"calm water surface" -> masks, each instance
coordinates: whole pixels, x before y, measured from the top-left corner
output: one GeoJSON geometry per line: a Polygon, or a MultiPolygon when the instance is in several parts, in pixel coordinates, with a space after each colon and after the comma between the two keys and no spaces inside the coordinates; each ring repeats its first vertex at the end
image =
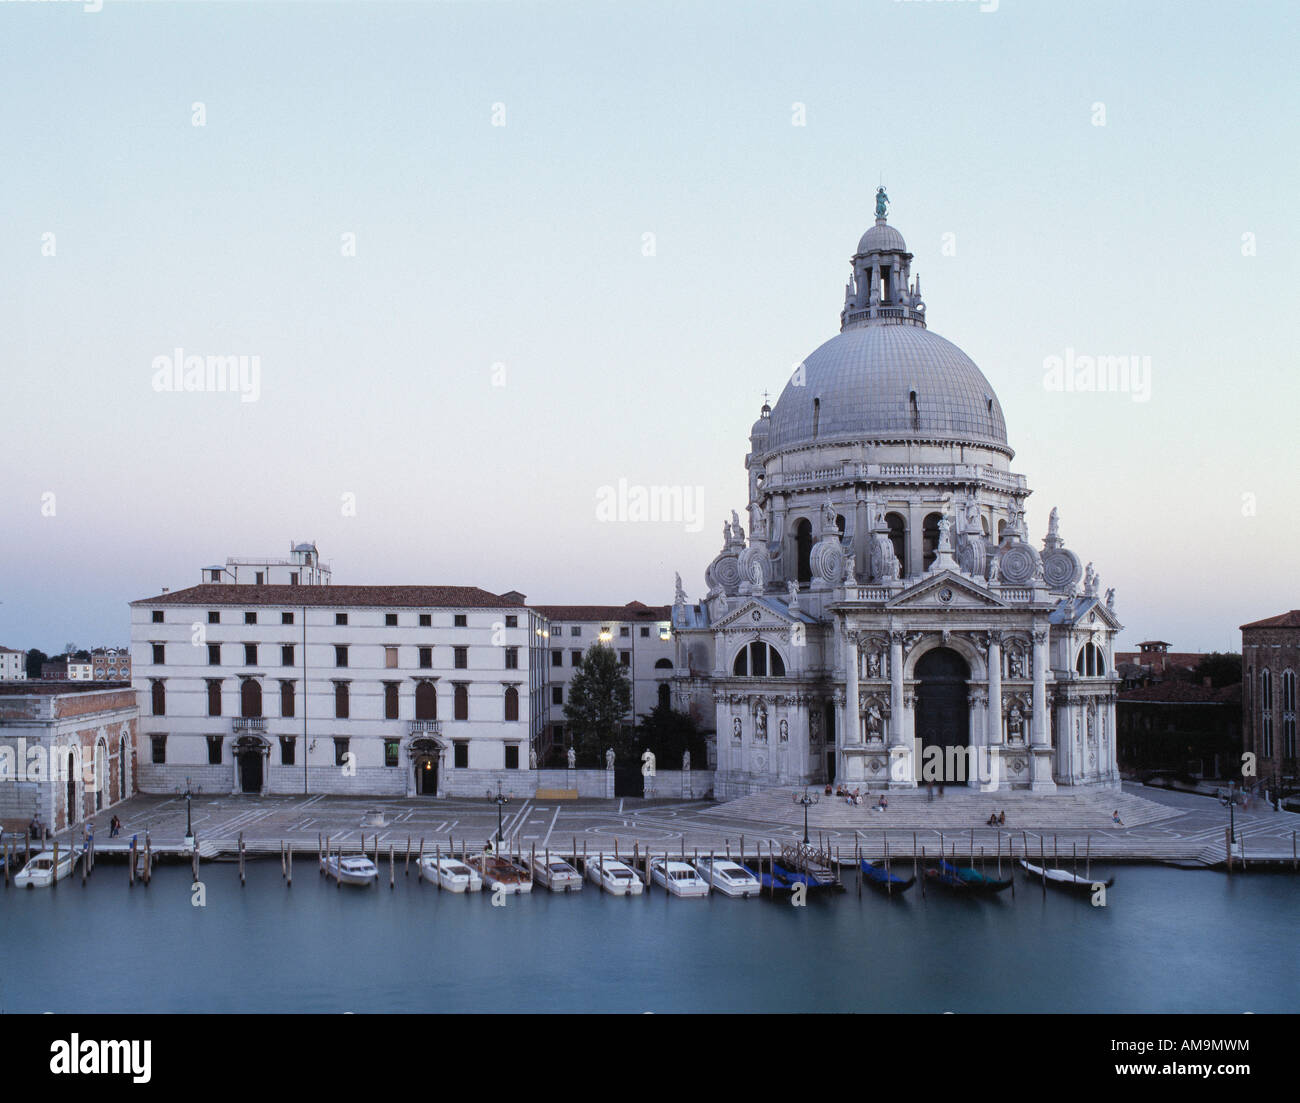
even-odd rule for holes
{"type": "Polygon", "coordinates": [[[0,1011],[734,1011],[983,1012],[1300,1010],[1300,961],[1293,936],[1300,907],[1300,879],[1285,875],[1226,876],[1153,867],[1118,867],[1106,908],[1018,880],[1016,899],[961,900],[914,888],[893,903],[857,888],[801,908],[765,900],[670,900],[657,888],[649,897],[616,900],[588,886],[580,893],[557,897],[540,889],[494,909],[487,894],[453,895],[399,874],[397,887],[356,888],[335,888],[307,861],[296,863],[294,887],[286,891],[276,862],[251,863],[242,890],[234,863],[206,866],[207,907],[192,907],[188,868],[161,867],[149,888],[128,888],[125,866],[101,863],[85,888],[78,879],[51,890],[0,890],[0,1011]]]}

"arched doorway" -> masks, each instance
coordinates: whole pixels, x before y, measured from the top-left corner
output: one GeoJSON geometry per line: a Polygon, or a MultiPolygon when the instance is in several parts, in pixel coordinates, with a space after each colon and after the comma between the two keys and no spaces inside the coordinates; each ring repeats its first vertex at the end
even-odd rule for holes
{"type": "Polygon", "coordinates": [[[95,812],[101,811],[104,806],[105,793],[109,784],[107,743],[101,739],[96,745],[95,758],[94,794],[94,806],[95,812]]]}
{"type": "Polygon", "coordinates": [[[438,782],[440,749],[435,741],[428,739],[417,739],[412,742],[410,750],[414,773],[414,786],[415,794],[436,797],[438,793],[438,782]]]}
{"type": "Polygon", "coordinates": [[[921,745],[921,760],[918,771],[918,780],[923,783],[931,780],[948,784],[965,784],[967,780],[967,748],[969,741],[969,715],[967,683],[970,673],[969,665],[955,650],[939,647],[923,655],[916,664],[915,675],[917,680],[915,730],[921,745]]]}
{"type": "Polygon", "coordinates": [[[238,768],[240,791],[246,794],[260,794],[263,786],[264,743],[253,736],[242,736],[235,744],[233,749],[238,768]]]}
{"type": "Polygon", "coordinates": [[[809,585],[812,579],[811,562],[811,554],[813,543],[812,527],[811,522],[805,519],[800,519],[797,524],[795,530],[795,537],[797,557],[797,580],[800,585],[809,585]]]}

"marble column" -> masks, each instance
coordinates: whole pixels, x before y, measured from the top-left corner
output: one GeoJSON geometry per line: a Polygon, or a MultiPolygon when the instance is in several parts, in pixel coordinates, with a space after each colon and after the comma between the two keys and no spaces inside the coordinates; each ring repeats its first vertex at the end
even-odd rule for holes
{"type": "Polygon", "coordinates": [[[846,695],[843,744],[862,744],[861,722],[859,702],[859,641],[856,633],[845,632],[845,675],[846,695]]]}
{"type": "Polygon", "coordinates": [[[1002,715],[1001,667],[1002,663],[1000,646],[1001,636],[999,632],[991,631],[989,637],[987,661],[988,669],[987,745],[993,746],[1003,743],[1002,715]]]}
{"type": "Polygon", "coordinates": [[[1047,721],[1047,693],[1046,684],[1047,662],[1047,630],[1034,630],[1033,635],[1033,649],[1032,653],[1033,673],[1033,692],[1031,734],[1031,741],[1033,746],[1046,746],[1049,741],[1047,721]]]}
{"type": "Polygon", "coordinates": [[[904,712],[903,669],[903,632],[890,632],[890,702],[889,745],[900,746],[905,744],[905,736],[903,720],[904,712]]]}

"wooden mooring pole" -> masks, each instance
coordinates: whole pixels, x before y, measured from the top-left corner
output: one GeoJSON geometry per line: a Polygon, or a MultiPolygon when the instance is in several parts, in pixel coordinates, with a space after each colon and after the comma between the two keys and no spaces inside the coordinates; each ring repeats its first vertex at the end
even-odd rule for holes
{"type": "Polygon", "coordinates": [[[53,844],[53,863],[51,887],[56,889],[58,880],[59,843],[56,837],[53,844]]]}
{"type": "Polygon", "coordinates": [[[133,836],[130,849],[128,877],[129,887],[134,885],[137,856],[137,837],[133,836]]]}
{"type": "Polygon", "coordinates": [[[152,873],[152,861],[151,838],[150,832],[146,831],[145,846],[145,867],[144,878],[146,887],[150,886],[152,873]]]}
{"type": "MultiPolygon", "coordinates": [[[[921,875],[920,880],[922,896],[926,896],[926,877],[921,875]]],[[[922,863],[924,863],[925,857],[925,849],[923,846],[920,851],[922,863]]]]}
{"type": "Polygon", "coordinates": [[[288,861],[287,870],[287,887],[292,888],[292,877],[293,849],[292,844],[288,844],[287,849],[287,857],[288,861]]]}
{"type": "Polygon", "coordinates": [[[390,860],[390,890],[395,888],[395,864],[394,847],[392,843],[390,843],[390,852],[389,856],[390,860]]]}
{"type": "Polygon", "coordinates": [[[411,836],[408,835],[405,859],[404,868],[404,876],[409,876],[409,867],[411,852],[411,836]]]}
{"type": "Polygon", "coordinates": [[[246,883],[245,854],[245,848],[242,831],[238,834],[238,845],[239,873],[242,888],[246,883]]]}

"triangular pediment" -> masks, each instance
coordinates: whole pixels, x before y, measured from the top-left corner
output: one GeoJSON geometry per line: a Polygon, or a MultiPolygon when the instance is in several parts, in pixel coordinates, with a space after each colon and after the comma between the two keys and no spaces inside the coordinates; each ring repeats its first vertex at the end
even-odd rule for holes
{"type": "Polygon", "coordinates": [[[887,609],[915,608],[938,609],[1009,608],[1008,604],[987,589],[975,583],[969,578],[952,571],[944,571],[931,577],[924,577],[912,586],[904,590],[885,604],[887,609]]]}
{"type": "Polygon", "coordinates": [[[716,630],[743,630],[758,631],[769,629],[784,630],[790,628],[793,624],[803,622],[807,618],[797,614],[793,614],[783,606],[774,601],[752,598],[744,601],[735,609],[719,619],[712,627],[716,630]]]}

